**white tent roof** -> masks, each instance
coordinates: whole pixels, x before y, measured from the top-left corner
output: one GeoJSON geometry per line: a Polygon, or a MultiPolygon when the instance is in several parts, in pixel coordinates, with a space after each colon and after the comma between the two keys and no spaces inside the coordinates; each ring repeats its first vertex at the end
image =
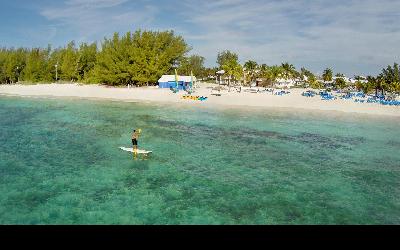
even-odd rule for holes
{"type": "MultiPolygon", "coordinates": [[[[157,81],[160,82],[174,82],[175,80],[175,75],[164,75],[157,81]]],[[[178,74],[178,81],[181,82],[181,81],[186,82],[191,82],[191,76],[179,76],[178,74]]],[[[194,76],[193,75],[193,80],[196,81],[196,77],[194,76]]]]}

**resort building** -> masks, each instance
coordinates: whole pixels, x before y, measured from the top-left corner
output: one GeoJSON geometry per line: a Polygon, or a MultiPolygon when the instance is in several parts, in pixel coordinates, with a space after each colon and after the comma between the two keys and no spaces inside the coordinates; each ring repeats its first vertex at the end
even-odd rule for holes
{"type": "MultiPolygon", "coordinates": [[[[164,75],[158,80],[159,88],[176,88],[176,76],[174,75],[164,75]]],[[[193,86],[195,84],[197,79],[195,78],[197,77],[193,76],[193,84],[192,81],[192,77],[190,76],[178,76],[178,89],[181,90],[185,90],[189,87],[192,82],[193,86]]]]}
{"type": "Polygon", "coordinates": [[[369,81],[364,78],[359,78],[359,80],[355,79],[356,78],[351,78],[350,81],[350,83],[354,85],[354,83],[355,85],[358,81],[362,83],[366,83],[369,81]]]}

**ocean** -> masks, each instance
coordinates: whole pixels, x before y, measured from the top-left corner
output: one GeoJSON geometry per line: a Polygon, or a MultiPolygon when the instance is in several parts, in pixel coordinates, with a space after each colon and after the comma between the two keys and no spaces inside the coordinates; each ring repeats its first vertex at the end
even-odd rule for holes
{"type": "Polygon", "coordinates": [[[400,119],[381,116],[295,110],[267,109],[231,109],[219,107],[211,108],[180,105],[139,103],[63,98],[54,99],[10,97],[0,97],[0,224],[54,224],[193,225],[213,224],[232,225],[341,225],[400,224],[400,119]],[[129,148],[132,129],[142,129],[138,148],[154,151],[152,155],[136,157],[119,149],[120,145],[129,148]]]}

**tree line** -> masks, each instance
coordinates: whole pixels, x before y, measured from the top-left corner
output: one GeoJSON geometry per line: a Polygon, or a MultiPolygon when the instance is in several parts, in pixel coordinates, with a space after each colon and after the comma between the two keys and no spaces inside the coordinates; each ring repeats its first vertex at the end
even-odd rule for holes
{"type": "MultiPolygon", "coordinates": [[[[176,68],[181,75],[194,75],[199,78],[206,78],[210,76],[215,76],[218,70],[224,70],[230,84],[240,82],[246,86],[256,81],[262,86],[273,86],[277,79],[296,80],[301,80],[309,86],[317,89],[324,88],[322,81],[328,82],[333,80],[333,71],[327,68],[321,76],[317,76],[305,67],[298,70],[290,63],[284,63],[277,65],[260,64],[252,60],[247,61],[241,66],[238,54],[227,50],[217,53],[217,67],[209,68],[204,67],[205,58],[199,55],[187,56],[191,49],[182,36],[175,35],[173,31],[139,31],[129,32],[121,36],[116,32],[112,38],[105,38],[98,47],[96,43],[83,43],[77,46],[73,41],[62,47],[53,49],[50,45],[46,48],[0,48],[0,83],[33,82],[31,83],[65,81],[87,83],[98,83],[117,86],[132,84],[139,86],[143,85],[156,84],[158,79],[164,74],[173,74],[176,68]]],[[[365,81],[359,77],[356,87],[365,92],[377,91],[386,92],[400,92],[399,66],[396,62],[393,66],[388,66],[377,76],[368,76],[365,81]]],[[[343,75],[337,72],[333,87],[337,89],[342,89],[348,87],[343,75]]]]}
{"type": "Polygon", "coordinates": [[[105,38],[100,47],[95,43],[83,43],[78,46],[73,41],[64,47],[53,49],[49,46],[45,48],[0,48],[0,83],[33,82],[76,81],[84,83],[102,83],[110,85],[123,85],[132,84],[141,85],[155,83],[163,74],[172,73],[174,69],[179,68],[186,72],[190,69],[194,70],[194,74],[199,73],[204,63],[204,58],[196,55],[186,56],[191,49],[182,37],[175,35],[173,31],[156,32],[139,30],[133,33],[129,32],[122,36],[116,32],[111,39],[105,38]],[[188,65],[194,65],[194,68],[188,65]]]}
{"type": "MultiPolygon", "coordinates": [[[[228,84],[234,83],[239,81],[243,84],[248,85],[257,81],[261,86],[268,87],[273,87],[278,79],[295,80],[299,81],[312,88],[317,89],[325,88],[324,83],[331,82],[333,89],[344,89],[349,87],[349,83],[345,79],[343,74],[337,73],[334,80],[334,76],[333,70],[329,68],[325,69],[321,76],[317,76],[309,70],[304,67],[298,70],[291,64],[286,62],[279,65],[268,66],[267,64],[259,64],[252,60],[246,61],[242,67],[239,62],[237,54],[228,50],[218,53],[217,62],[220,70],[224,70],[225,75],[228,79],[228,84]]],[[[395,62],[393,66],[390,65],[383,69],[381,73],[377,76],[368,76],[364,78],[360,76],[355,76],[356,83],[354,87],[358,90],[368,94],[375,89],[376,96],[380,90],[383,95],[385,92],[400,93],[400,84],[399,65],[395,62]]]]}

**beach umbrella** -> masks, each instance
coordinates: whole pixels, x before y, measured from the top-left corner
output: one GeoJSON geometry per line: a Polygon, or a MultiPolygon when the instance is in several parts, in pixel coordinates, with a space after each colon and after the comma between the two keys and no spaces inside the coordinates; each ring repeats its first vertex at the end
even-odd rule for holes
{"type": "Polygon", "coordinates": [[[178,83],[178,76],[176,68],[175,71],[175,75],[176,87],[177,91],[179,86],[178,83]]]}

